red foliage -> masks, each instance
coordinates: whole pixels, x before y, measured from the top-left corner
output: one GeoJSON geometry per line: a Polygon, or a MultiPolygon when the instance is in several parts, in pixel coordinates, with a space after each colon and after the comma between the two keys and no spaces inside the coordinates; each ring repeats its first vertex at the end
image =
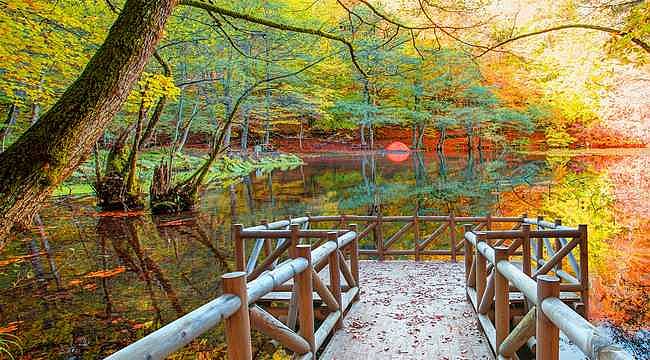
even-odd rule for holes
{"type": "Polygon", "coordinates": [[[621,132],[611,128],[600,125],[597,125],[587,128],[579,124],[575,124],[567,130],[569,134],[576,139],[574,146],[594,148],[622,148],[645,147],[645,144],[643,140],[633,136],[626,135],[621,132]]]}

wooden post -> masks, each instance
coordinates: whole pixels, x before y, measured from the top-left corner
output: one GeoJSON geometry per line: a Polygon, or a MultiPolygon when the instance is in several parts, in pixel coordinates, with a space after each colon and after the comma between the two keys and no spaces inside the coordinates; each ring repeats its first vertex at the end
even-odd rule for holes
{"type": "MultiPolygon", "coordinates": [[[[470,287],[469,277],[470,275],[473,258],[473,247],[471,243],[465,240],[464,243],[464,255],[465,269],[466,287],[470,287]]],[[[472,231],[472,224],[466,224],[462,227],[464,228],[463,237],[464,239],[465,234],[472,231]]]]}
{"type": "MultiPolygon", "coordinates": [[[[560,240],[560,238],[556,238],[554,243],[555,245],[555,250],[556,254],[562,247],[562,244],[560,240]]],[[[562,270],[563,266],[563,264],[562,264],[564,259],[562,259],[557,263],[556,267],[556,270],[562,270]]],[[[555,219],[554,223],[556,227],[556,228],[562,225],[562,220],[560,219],[555,219]]]]}
{"type": "Polygon", "coordinates": [[[250,330],[249,309],[247,295],[246,273],[242,271],[223,274],[222,277],[223,292],[235,295],[239,297],[241,301],[241,306],[234,314],[225,319],[225,331],[226,335],[228,359],[233,360],[252,360],[251,332],[250,330]]]}
{"type": "Polygon", "coordinates": [[[479,233],[476,235],[477,241],[477,245],[475,249],[476,263],[475,273],[476,275],[476,294],[477,306],[481,303],[482,297],[485,291],[487,280],[486,258],[482,255],[478,249],[478,244],[486,241],[486,237],[485,233],[479,233]]]}
{"type": "MultiPolygon", "coordinates": [[[[344,310],[343,308],[341,290],[341,278],[339,256],[338,249],[338,245],[336,250],[332,251],[328,256],[329,267],[330,285],[331,291],[333,295],[341,310],[342,315],[344,310]]],[[[328,241],[332,241],[337,242],[337,232],[329,232],[327,238],[328,236],[328,241]]],[[[334,327],[335,330],[341,329],[343,326],[342,320],[343,316],[340,316],[336,323],[334,327]]]]}
{"type": "Polygon", "coordinates": [[[488,231],[492,230],[492,217],[491,213],[488,213],[486,219],[486,230],[488,231]]]}
{"type": "Polygon", "coordinates": [[[587,224],[581,224],[578,228],[580,232],[580,283],[582,287],[581,295],[581,299],[583,307],[584,307],[582,316],[587,320],[589,320],[589,294],[590,290],[589,277],[589,272],[588,243],[588,239],[587,224]]]}
{"type": "Polygon", "coordinates": [[[377,250],[378,248],[379,258],[380,260],[384,260],[384,244],[382,226],[382,217],[381,208],[379,212],[377,215],[376,227],[375,227],[374,231],[376,246],[377,250]]]}
{"type": "Polygon", "coordinates": [[[523,233],[522,238],[522,252],[523,256],[522,263],[523,271],[526,275],[530,276],[532,271],[531,258],[531,249],[530,228],[530,224],[523,224],[521,228],[523,233]]]}
{"type": "Polygon", "coordinates": [[[414,242],[415,258],[416,262],[421,260],[419,242],[420,244],[420,231],[419,227],[418,210],[417,205],[416,207],[415,214],[413,220],[414,242]]]}
{"type": "Polygon", "coordinates": [[[291,235],[290,240],[291,242],[290,251],[295,251],[295,249],[300,243],[300,238],[299,234],[300,230],[300,225],[298,224],[291,224],[290,227],[291,235]]]}
{"type": "Polygon", "coordinates": [[[241,236],[241,232],[243,229],[243,224],[234,224],[232,227],[232,238],[234,243],[235,253],[235,271],[246,271],[245,246],[245,240],[241,236]]]}
{"type": "Polygon", "coordinates": [[[527,213],[523,213],[521,216],[521,220],[520,224],[513,229],[513,230],[520,229],[523,224],[525,224],[525,219],[529,218],[527,213]]]}
{"type": "Polygon", "coordinates": [[[537,295],[538,299],[536,331],[536,360],[559,360],[559,330],[545,314],[542,309],[543,302],[546,298],[559,296],[559,291],[560,279],[554,276],[544,275],[540,275],[537,279],[537,295]]]}
{"type": "Polygon", "coordinates": [[[294,279],[295,286],[297,287],[299,323],[299,335],[309,343],[312,352],[312,356],[315,356],[314,316],[313,299],[312,273],[311,254],[311,245],[296,245],[293,258],[301,257],[307,259],[309,265],[307,269],[296,275],[294,279]]]}
{"type": "Polygon", "coordinates": [[[496,339],[496,349],[499,349],[502,343],[507,337],[509,333],[510,327],[509,291],[509,280],[499,272],[497,265],[500,261],[508,261],[508,247],[499,246],[494,249],[495,253],[494,279],[495,301],[495,317],[496,339]]]}
{"type": "MultiPolygon", "coordinates": [[[[272,243],[272,239],[266,238],[264,240],[264,249],[265,257],[267,257],[272,253],[273,249],[272,243]]],[[[260,223],[268,230],[269,226],[268,225],[268,220],[264,219],[262,219],[260,223]]]]}
{"type": "MultiPolygon", "coordinates": [[[[543,239],[541,238],[537,238],[536,241],[537,254],[536,263],[536,269],[538,269],[543,265],[541,265],[539,260],[543,259],[544,257],[544,250],[543,239]]],[[[544,228],[539,225],[539,223],[544,220],[543,216],[538,216],[537,219],[537,230],[540,230],[544,228]]]]}
{"type": "Polygon", "coordinates": [[[456,245],[457,241],[456,236],[456,224],[455,217],[453,212],[451,212],[449,216],[449,229],[450,233],[451,251],[451,258],[452,262],[457,262],[456,245]]]}
{"type": "MultiPolygon", "coordinates": [[[[351,244],[350,259],[350,264],[352,275],[358,287],[360,283],[359,280],[359,247],[358,228],[358,224],[350,224],[349,227],[350,231],[352,231],[356,234],[351,244]]],[[[358,292],[357,294],[357,300],[358,298],[358,292]]]]}

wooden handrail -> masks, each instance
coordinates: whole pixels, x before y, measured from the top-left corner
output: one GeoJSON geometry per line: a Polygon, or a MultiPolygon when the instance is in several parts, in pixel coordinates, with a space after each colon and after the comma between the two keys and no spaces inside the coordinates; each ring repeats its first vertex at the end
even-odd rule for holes
{"type": "MultiPolygon", "coordinates": [[[[341,283],[334,275],[330,281],[331,291],[322,282],[318,285],[331,295],[329,303],[337,308],[332,309],[318,329],[314,329],[313,281],[318,277],[317,265],[329,259],[329,263],[344,269],[344,274],[356,274],[358,282],[358,268],[351,270],[347,268],[347,264],[340,262],[342,255],[338,250],[351,246],[357,246],[357,234],[352,228],[339,237],[336,232],[329,232],[327,241],[313,251],[309,245],[299,245],[297,239],[302,231],[298,227],[307,222],[307,218],[301,218],[290,221],[280,221],[267,224],[269,228],[291,227],[287,249],[293,256],[272,270],[264,272],[250,282],[246,282],[246,272],[227,273],[222,276],[225,294],[183,316],[113,354],[105,359],[111,360],[142,359],[162,359],[181,348],[211,329],[223,320],[226,322],[226,337],[229,359],[236,360],[251,359],[250,325],[284,344],[290,349],[295,350],[298,359],[311,359],[330,333],[342,325],[341,319],[345,311],[358,296],[359,288],[350,286],[346,292],[342,292],[341,283]],[[258,306],[248,307],[293,278],[297,290],[298,318],[300,325],[298,334],[258,306]]],[[[249,232],[268,231],[263,227],[246,228],[249,232]]],[[[358,258],[351,261],[353,267],[358,266],[358,258]]]]}
{"type": "MultiPolygon", "coordinates": [[[[452,261],[456,262],[458,257],[463,255],[464,240],[460,234],[464,234],[460,228],[466,224],[473,224],[474,230],[480,230],[485,228],[491,230],[494,224],[513,223],[517,229],[523,221],[524,217],[495,217],[490,214],[483,216],[458,216],[454,214],[444,215],[419,215],[416,210],[415,215],[393,216],[385,216],[380,213],[376,215],[334,215],[308,216],[308,223],[316,224],[323,223],[330,223],[340,227],[347,221],[355,221],[365,223],[359,229],[359,240],[368,238],[372,234],[374,248],[367,248],[361,249],[361,255],[368,256],[376,256],[380,261],[386,257],[403,256],[413,256],[417,262],[421,260],[423,256],[449,256],[452,261]],[[390,234],[384,231],[384,227],[393,227],[397,223],[404,224],[390,234]],[[448,248],[433,248],[448,236],[448,248]],[[427,229],[426,224],[438,224],[431,233],[423,233],[427,229]],[[409,236],[409,247],[404,247],[402,239],[409,236]]],[[[311,232],[302,233],[304,238],[321,236],[321,231],[332,231],[325,229],[312,229],[311,232]]],[[[280,238],[288,233],[276,232],[278,233],[268,233],[270,238],[280,238]]],[[[245,237],[252,237],[261,233],[246,233],[244,228],[245,237]]],[[[573,235],[574,233],[568,232],[563,235],[573,235]]],[[[547,236],[546,232],[542,236],[547,236]]]]}
{"type": "MultiPolygon", "coordinates": [[[[530,336],[537,334],[536,359],[541,360],[557,360],[559,352],[559,330],[563,333],[590,359],[598,359],[605,358],[614,360],[633,359],[631,355],[616,345],[560,298],[560,289],[571,286],[585,294],[589,284],[585,282],[586,264],[582,264],[581,278],[577,284],[560,284],[560,278],[542,274],[551,270],[563,272],[553,267],[577,245],[581,247],[586,246],[586,226],[582,225],[577,230],[565,227],[559,229],[530,231],[531,238],[535,236],[551,237],[558,237],[556,231],[561,231],[563,236],[575,238],[570,243],[565,245],[553,254],[553,259],[541,264],[535,275],[527,274],[507,258],[510,248],[502,247],[495,248],[485,242],[485,238],[496,239],[498,235],[519,236],[511,231],[505,232],[473,232],[466,226],[464,237],[467,243],[466,249],[476,248],[471,260],[466,259],[466,268],[475,266],[476,282],[471,282],[470,277],[466,275],[466,287],[482,328],[499,359],[510,359],[519,348],[524,345],[530,336]],[[508,323],[510,307],[506,305],[510,288],[508,283],[525,296],[532,308],[511,331],[508,323]],[[494,288],[489,291],[485,290],[485,269],[491,263],[495,272],[494,288]],[[494,324],[486,314],[490,305],[494,304],[494,324]],[[563,235],[567,231],[576,232],[571,236],[563,235]],[[495,296],[495,300],[486,299],[482,296],[495,296]],[[532,324],[536,324],[537,330],[533,331],[532,324]]],[[[525,221],[545,228],[547,223],[541,220],[525,221]]],[[[529,232],[524,227],[520,232],[529,232]]]]}

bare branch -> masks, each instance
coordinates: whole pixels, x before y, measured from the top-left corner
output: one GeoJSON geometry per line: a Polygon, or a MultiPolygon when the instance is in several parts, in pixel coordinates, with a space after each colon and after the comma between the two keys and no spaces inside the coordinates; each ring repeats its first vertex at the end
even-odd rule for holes
{"type": "MultiPolygon", "coordinates": [[[[568,29],[577,28],[595,30],[609,33],[616,36],[623,37],[629,35],[627,32],[602,26],[586,24],[568,24],[566,25],[562,25],[528,33],[519,35],[500,42],[492,46],[487,48],[480,54],[476,57],[480,57],[488,52],[512,42],[525,38],[534,36],[550,32],[568,29]]],[[[642,40],[637,38],[631,38],[630,40],[645,51],[650,54],[650,45],[642,40]]]]}
{"type": "Polygon", "coordinates": [[[365,77],[366,73],[365,72],[358,63],[352,43],[342,37],[319,30],[307,28],[286,24],[280,23],[246,14],[241,13],[214,5],[194,0],[181,0],[179,4],[204,9],[202,10],[211,11],[226,16],[239,19],[253,23],[259,24],[264,26],[281,30],[313,35],[332,40],[342,43],[347,47],[353,63],[359,72],[365,77]]]}

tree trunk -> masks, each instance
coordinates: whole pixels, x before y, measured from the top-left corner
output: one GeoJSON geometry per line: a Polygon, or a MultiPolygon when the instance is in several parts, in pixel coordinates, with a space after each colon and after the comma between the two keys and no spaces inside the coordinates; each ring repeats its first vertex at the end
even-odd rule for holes
{"type": "Polygon", "coordinates": [[[425,124],[421,124],[419,127],[419,135],[418,139],[417,148],[419,151],[424,145],[423,140],[425,132],[426,126],[425,124]]]}
{"type": "Polygon", "coordinates": [[[248,148],[248,138],[249,128],[250,110],[250,106],[245,106],[242,111],[243,121],[241,127],[241,137],[240,144],[242,155],[246,156],[248,148]]]}
{"type": "Polygon", "coordinates": [[[440,135],[438,142],[436,146],[436,150],[439,152],[442,152],[444,147],[444,143],[446,139],[446,128],[441,128],[439,129],[440,135]]]}
{"type": "Polygon", "coordinates": [[[151,137],[156,126],[159,122],[167,102],[167,97],[163,95],[158,101],[151,118],[148,123],[143,133],[142,138],[139,144],[138,148],[142,149],[147,143],[151,137]]]}
{"type": "Polygon", "coordinates": [[[35,124],[38,120],[40,115],[40,105],[36,104],[33,104],[32,107],[31,118],[30,122],[31,124],[35,124]]]}
{"type": "Polygon", "coordinates": [[[417,124],[414,123],[412,126],[412,149],[416,149],[418,148],[417,145],[418,134],[417,133],[418,129],[417,124]]]}
{"type": "Polygon", "coordinates": [[[6,151],[0,155],[0,239],[5,239],[10,228],[16,223],[29,224],[32,217],[55,188],[75,170],[89,155],[94,144],[106,126],[120,109],[162,36],[165,24],[178,0],[127,0],[122,11],[111,28],[105,41],[90,61],[80,76],[65,92],[52,108],[28,130],[6,151]]]}
{"type": "MultiPolygon", "coordinates": [[[[145,129],[138,147],[140,149],[148,142],[153,133],[153,130],[160,120],[163,112],[165,108],[167,101],[167,96],[163,94],[158,101],[151,118],[148,123],[145,129]]],[[[168,77],[172,77],[171,68],[163,58],[155,51],[154,56],[159,63],[163,69],[163,74],[168,77]]]]}
{"type": "Polygon", "coordinates": [[[2,138],[2,151],[4,151],[7,139],[11,133],[12,129],[15,124],[17,120],[18,114],[18,107],[12,103],[9,108],[7,116],[4,127],[0,128],[0,135],[2,138]]]}

